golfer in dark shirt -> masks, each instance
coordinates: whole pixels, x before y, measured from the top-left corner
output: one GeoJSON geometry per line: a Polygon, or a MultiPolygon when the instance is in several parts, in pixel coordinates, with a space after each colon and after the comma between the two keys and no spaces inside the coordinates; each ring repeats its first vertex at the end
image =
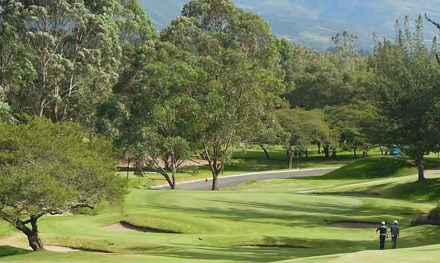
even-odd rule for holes
{"type": "Polygon", "coordinates": [[[382,222],[380,226],[376,229],[376,233],[379,232],[380,248],[382,251],[385,247],[385,239],[387,238],[388,234],[388,230],[385,222],[382,222]]]}

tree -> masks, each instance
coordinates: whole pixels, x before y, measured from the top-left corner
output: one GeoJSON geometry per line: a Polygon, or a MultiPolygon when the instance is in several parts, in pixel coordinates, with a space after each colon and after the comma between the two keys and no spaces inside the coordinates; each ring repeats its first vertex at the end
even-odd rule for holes
{"type": "Polygon", "coordinates": [[[371,122],[372,119],[377,120],[374,116],[374,107],[369,104],[364,102],[364,103],[336,106],[330,107],[326,107],[324,111],[326,116],[326,121],[332,130],[339,135],[339,144],[346,149],[352,149],[354,158],[357,159],[357,149],[363,149],[364,158],[371,144],[369,140],[368,134],[365,130],[370,128],[371,125],[376,125],[371,122]]]}
{"type": "Polygon", "coordinates": [[[294,63],[297,64],[296,69],[292,75],[294,76],[295,89],[286,96],[293,107],[300,107],[310,110],[324,107],[351,103],[356,96],[357,88],[355,74],[356,69],[355,65],[361,61],[355,61],[356,58],[348,57],[342,57],[339,53],[331,54],[320,54],[314,51],[306,50],[299,48],[295,57],[294,63]]]}
{"type": "MultiPolygon", "coordinates": [[[[427,14],[425,14],[425,19],[433,25],[438,29],[440,30],[440,24],[429,18],[427,14]]],[[[440,59],[439,54],[435,54],[436,56],[437,61],[440,65],[440,59]]]]}
{"type": "Polygon", "coordinates": [[[30,120],[27,124],[16,125],[0,123],[0,217],[8,222],[27,236],[30,246],[34,251],[44,249],[43,243],[39,236],[38,221],[42,216],[49,214],[61,214],[69,209],[81,207],[93,208],[104,200],[116,204],[121,202],[125,189],[126,182],[115,175],[114,160],[110,143],[102,138],[91,136],[84,133],[79,125],[73,123],[55,124],[48,120],[42,119],[30,120]]]}
{"type": "Polygon", "coordinates": [[[440,131],[439,127],[440,121],[440,93],[438,86],[440,82],[439,66],[436,60],[437,49],[435,40],[431,51],[425,46],[423,30],[423,21],[420,15],[416,22],[416,32],[411,32],[409,20],[407,17],[403,29],[397,24],[396,42],[387,41],[377,42],[374,54],[371,59],[371,68],[376,74],[377,78],[374,84],[373,95],[374,101],[382,118],[385,123],[383,132],[388,140],[402,147],[405,153],[414,159],[418,168],[418,175],[419,181],[425,180],[423,159],[426,152],[439,143],[440,137],[440,131]]]}
{"type": "Polygon", "coordinates": [[[198,115],[198,120],[204,130],[199,142],[204,151],[203,155],[210,165],[213,178],[212,190],[218,190],[217,180],[230,156],[232,147],[242,141],[252,141],[258,136],[255,131],[263,128],[263,120],[266,114],[280,102],[280,96],[285,88],[277,77],[282,74],[279,70],[279,54],[276,47],[276,43],[268,25],[259,16],[248,13],[234,6],[231,0],[193,0],[184,6],[181,17],[172,22],[161,34],[161,40],[175,45],[199,57],[201,62],[200,66],[208,78],[203,87],[202,96],[197,97],[201,110],[198,115]]]}
{"type": "Polygon", "coordinates": [[[0,83],[8,93],[7,98],[15,113],[25,113],[33,116],[48,117],[54,121],[75,120],[90,128],[94,126],[96,105],[111,94],[111,89],[121,72],[125,71],[125,64],[135,48],[147,39],[154,38],[155,33],[141,8],[135,0],[118,1],[114,0],[106,1],[99,0],[87,1],[78,0],[70,1],[47,0],[41,1],[17,0],[3,0],[0,12],[0,32],[2,39],[0,46],[0,83]]]}
{"type": "Polygon", "coordinates": [[[287,157],[288,169],[292,168],[294,155],[298,156],[303,152],[307,153],[307,149],[312,142],[327,145],[332,145],[331,138],[330,129],[325,122],[323,112],[318,110],[308,111],[298,108],[294,109],[285,109],[278,111],[277,118],[283,130],[282,138],[280,136],[280,142],[285,146],[287,157]]]}
{"type": "Polygon", "coordinates": [[[97,127],[98,131],[114,139],[115,146],[124,152],[128,159],[135,161],[137,170],[141,175],[145,164],[153,168],[165,178],[171,189],[175,189],[177,170],[185,160],[197,154],[198,141],[200,137],[201,129],[196,115],[201,110],[196,98],[204,95],[199,92],[206,79],[206,74],[196,67],[196,58],[189,53],[182,51],[170,44],[157,42],[154,57],[139,57],[140,61],[135,63],[143,66],[137,69],[128,85],[120,88],[116,87],[114,96],[99,107],[97,127]]]}
{"type": "Polygon", "coordinates": [[[348,32],[344,30],[345,31],[339,32],[333,36],[331,38],[332,41],[335,46],[334,46],[333,50],[340,53],[345,56],[353,56],[357,54],[358,52],[358,38],[356,35],[348,33],[348,32]]]}

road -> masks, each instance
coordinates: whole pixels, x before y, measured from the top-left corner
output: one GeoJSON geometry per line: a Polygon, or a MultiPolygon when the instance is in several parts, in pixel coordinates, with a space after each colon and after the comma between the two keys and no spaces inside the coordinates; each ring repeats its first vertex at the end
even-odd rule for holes
{"type": "MultiPolygon", "coordinates": [[[[284,171],[264,172],[252,173],[229,176],[222,176],[218,178],[218,185],[220,189],[231,187],[248,182],[248,181],[255,180],[282,179],[299,177],[318,176],[322,175],[337,169],[336,167],[334,168],[322,168],[316,169],[294,170],[284,171]]],[[[211,190],[212,178],[208,178],[210,179],[206,182],[205,180],[197,180],[179,183],[176,187],[177,190],[211,190]]],[[[169,185],[164,185],[148,188],[155,190],[162,190],[169,189],[169,185]]]]}

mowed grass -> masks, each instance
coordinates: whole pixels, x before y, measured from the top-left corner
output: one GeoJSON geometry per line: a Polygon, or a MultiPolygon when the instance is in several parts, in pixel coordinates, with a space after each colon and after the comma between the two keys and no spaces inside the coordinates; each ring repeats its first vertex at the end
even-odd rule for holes
{"type": "MultiPolygon", "coordinates": [[[[42,238],[47,244],[71,247],[101,252],[73,252],[67,253],[43,252],[33,253],[13,247],[26,246],[26,241],[23,235],[13,231],[5,224],[0,225],[0,261],[5,262],[239,262],[387,262],[392,259],[409,259],[413,262],[431,262],[433,251],[440,247],[440,230],[439,226],[426,226],[410,227],[409,222],[420,214],[427,212],[435,206],[440,193],[436,192],[428,196],[418,189],[422,185],[414,185],[417,178],[413,175],[405,175],[406,165],[402,165],[393,176],[371,174],[371,180],[367,173],[357,178],[347,167],[324,177],[262,181],[257,181],[231,189],[214,192],[155,191],[132,188],[126,198],[124,208],[102,208],[99,214],[94,216],[83,215],[59,217],[45,217],[41,223],[42,238]],[[394,251],[376,251],[378,244],[373,225],[383,220],[389,222],[395,219],[401,221],[402,235],[398,245],[401,249],[394,251]],[[176,233],[162,233],[127,231],[107,227],[122,220],[146,228],[176,233]],[[331,226],[336,222],[361,222],[373,224],[371,228],[348,228],[331,226]],[[395,195],[394,189],[406,186],[406,194],[395,195]]],[[[357,161],[351,170],[355,170],[365,162],[380,162],[380,167],[395,166],[394,159],[367,160],[357,161]]],[[[429,181],[438,186],[439,173],[433,172],[428,175],[429,181]]]]}
{"type": "Polygon", "coordinates": [[[372,263],[370,262],[378,263],[401,262],[432,263],[437,262],[440,257],[440,245],[433,245],[431,246],[427,246],[403,249],[382,251],[367,251],[345,254],[339,254],[333,255],[298,259],[294,260],[280,261],[276,263],[349,263],[372,263]]]}

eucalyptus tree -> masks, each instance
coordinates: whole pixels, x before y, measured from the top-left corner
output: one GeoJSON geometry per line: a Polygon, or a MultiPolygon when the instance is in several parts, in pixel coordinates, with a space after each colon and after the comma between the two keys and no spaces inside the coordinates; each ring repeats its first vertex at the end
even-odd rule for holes
{"type": "Polygon", "coordinates": [[[386,125],[382,125],[386,128],[383,132],[388,140],[402,147],[405,153],[414,159],[418,168],[418,177],[420,182],[425,179],[423,161],[425,153],[439,144],[440,136],[440,91],[438,87],[440,81],[439,66],[436,60],[436,55],[438,51],[435,38],[431,51],[425,44],[423,29],[423,21],[420,16],[416,22],[416,30],[412,33],[408,17],[406,19],[403,28],[397,25],[396,40],[393,42],[384,40],[376,43],[374,54],[371,59],[371,68],[377,76],[373,91],[373,97],[379,112],[386,125]]]}
{"type": "Polygon", "coordinates": [[[39,235],[38,221],[42,216],[62,214],[70,209],[82,207],[92,209],[104,201],[114,204],[121,204],[125,190],[126,182],[115,175],[114,160],[111,143],[107,140],[84,133],[82,128],[78,125],[73,123],[61,123],[55,124],[45,119],[36,119],[24,124],[17,125],[4,123],[0,123],[0,217],[27,236],[30,246],[34,251],[44,249],[43,243],[39,235]]]}
{"type": "Polygon", "coordinates": [[[6,86],[9,104],[13,107],[14,112],[47,117],[55,121],[59,121],[75,119],[90,127],[93,123],[96,106],[100,100],[111,94],[111,88],[118,78],[119,72],[125,68],[120,65],[125,65],[133,45],[151,36],[154,32],[141,7],[133,0],[118,1],[114,0],[103,1],[99,0],[86,1],[48,0],[41,1],[21,0],[2,0],[0,9],[2,42],[0,48],[0,56],[4,58],[0,64],[0,85],[6,86]]]}
{"type": "Polygon", "coordinates": [[[345,31],[339,32],[335,35],[331,37],[331,39],[335,47],[331,49],[331,51],[335,51],[341,53],[342,55],[349,56],[353,56],[357,54],[358,52],[358,37],[355,35],[348,32],[344,30],[345,31]]]}
{"type": "Polygon", "coordinates": [[[204,130],[199,142],[203,151],[203,156],[209,163],[213,178],[212,190],[218,189],[217,180],[230,156],[233,145],[243,141],[252,141],[257,135],[257,130],[265,128],[263,120],[270,110],[281,103],[279,95],[283,94],[284,86],[280,78],[282,72],[279,68],[279,54],[276,47],[276,42],[268,25],[258,16],[244,11],[234,6],[231,0],[194,0],[183,6],[182,15],[161,33],[161,40],[170,43],[199,57],[201,62],[200,66],[209,78],[203,85],[203,96],[197,97],[201,109],[198,115],[198,119],[204,130]]]}

